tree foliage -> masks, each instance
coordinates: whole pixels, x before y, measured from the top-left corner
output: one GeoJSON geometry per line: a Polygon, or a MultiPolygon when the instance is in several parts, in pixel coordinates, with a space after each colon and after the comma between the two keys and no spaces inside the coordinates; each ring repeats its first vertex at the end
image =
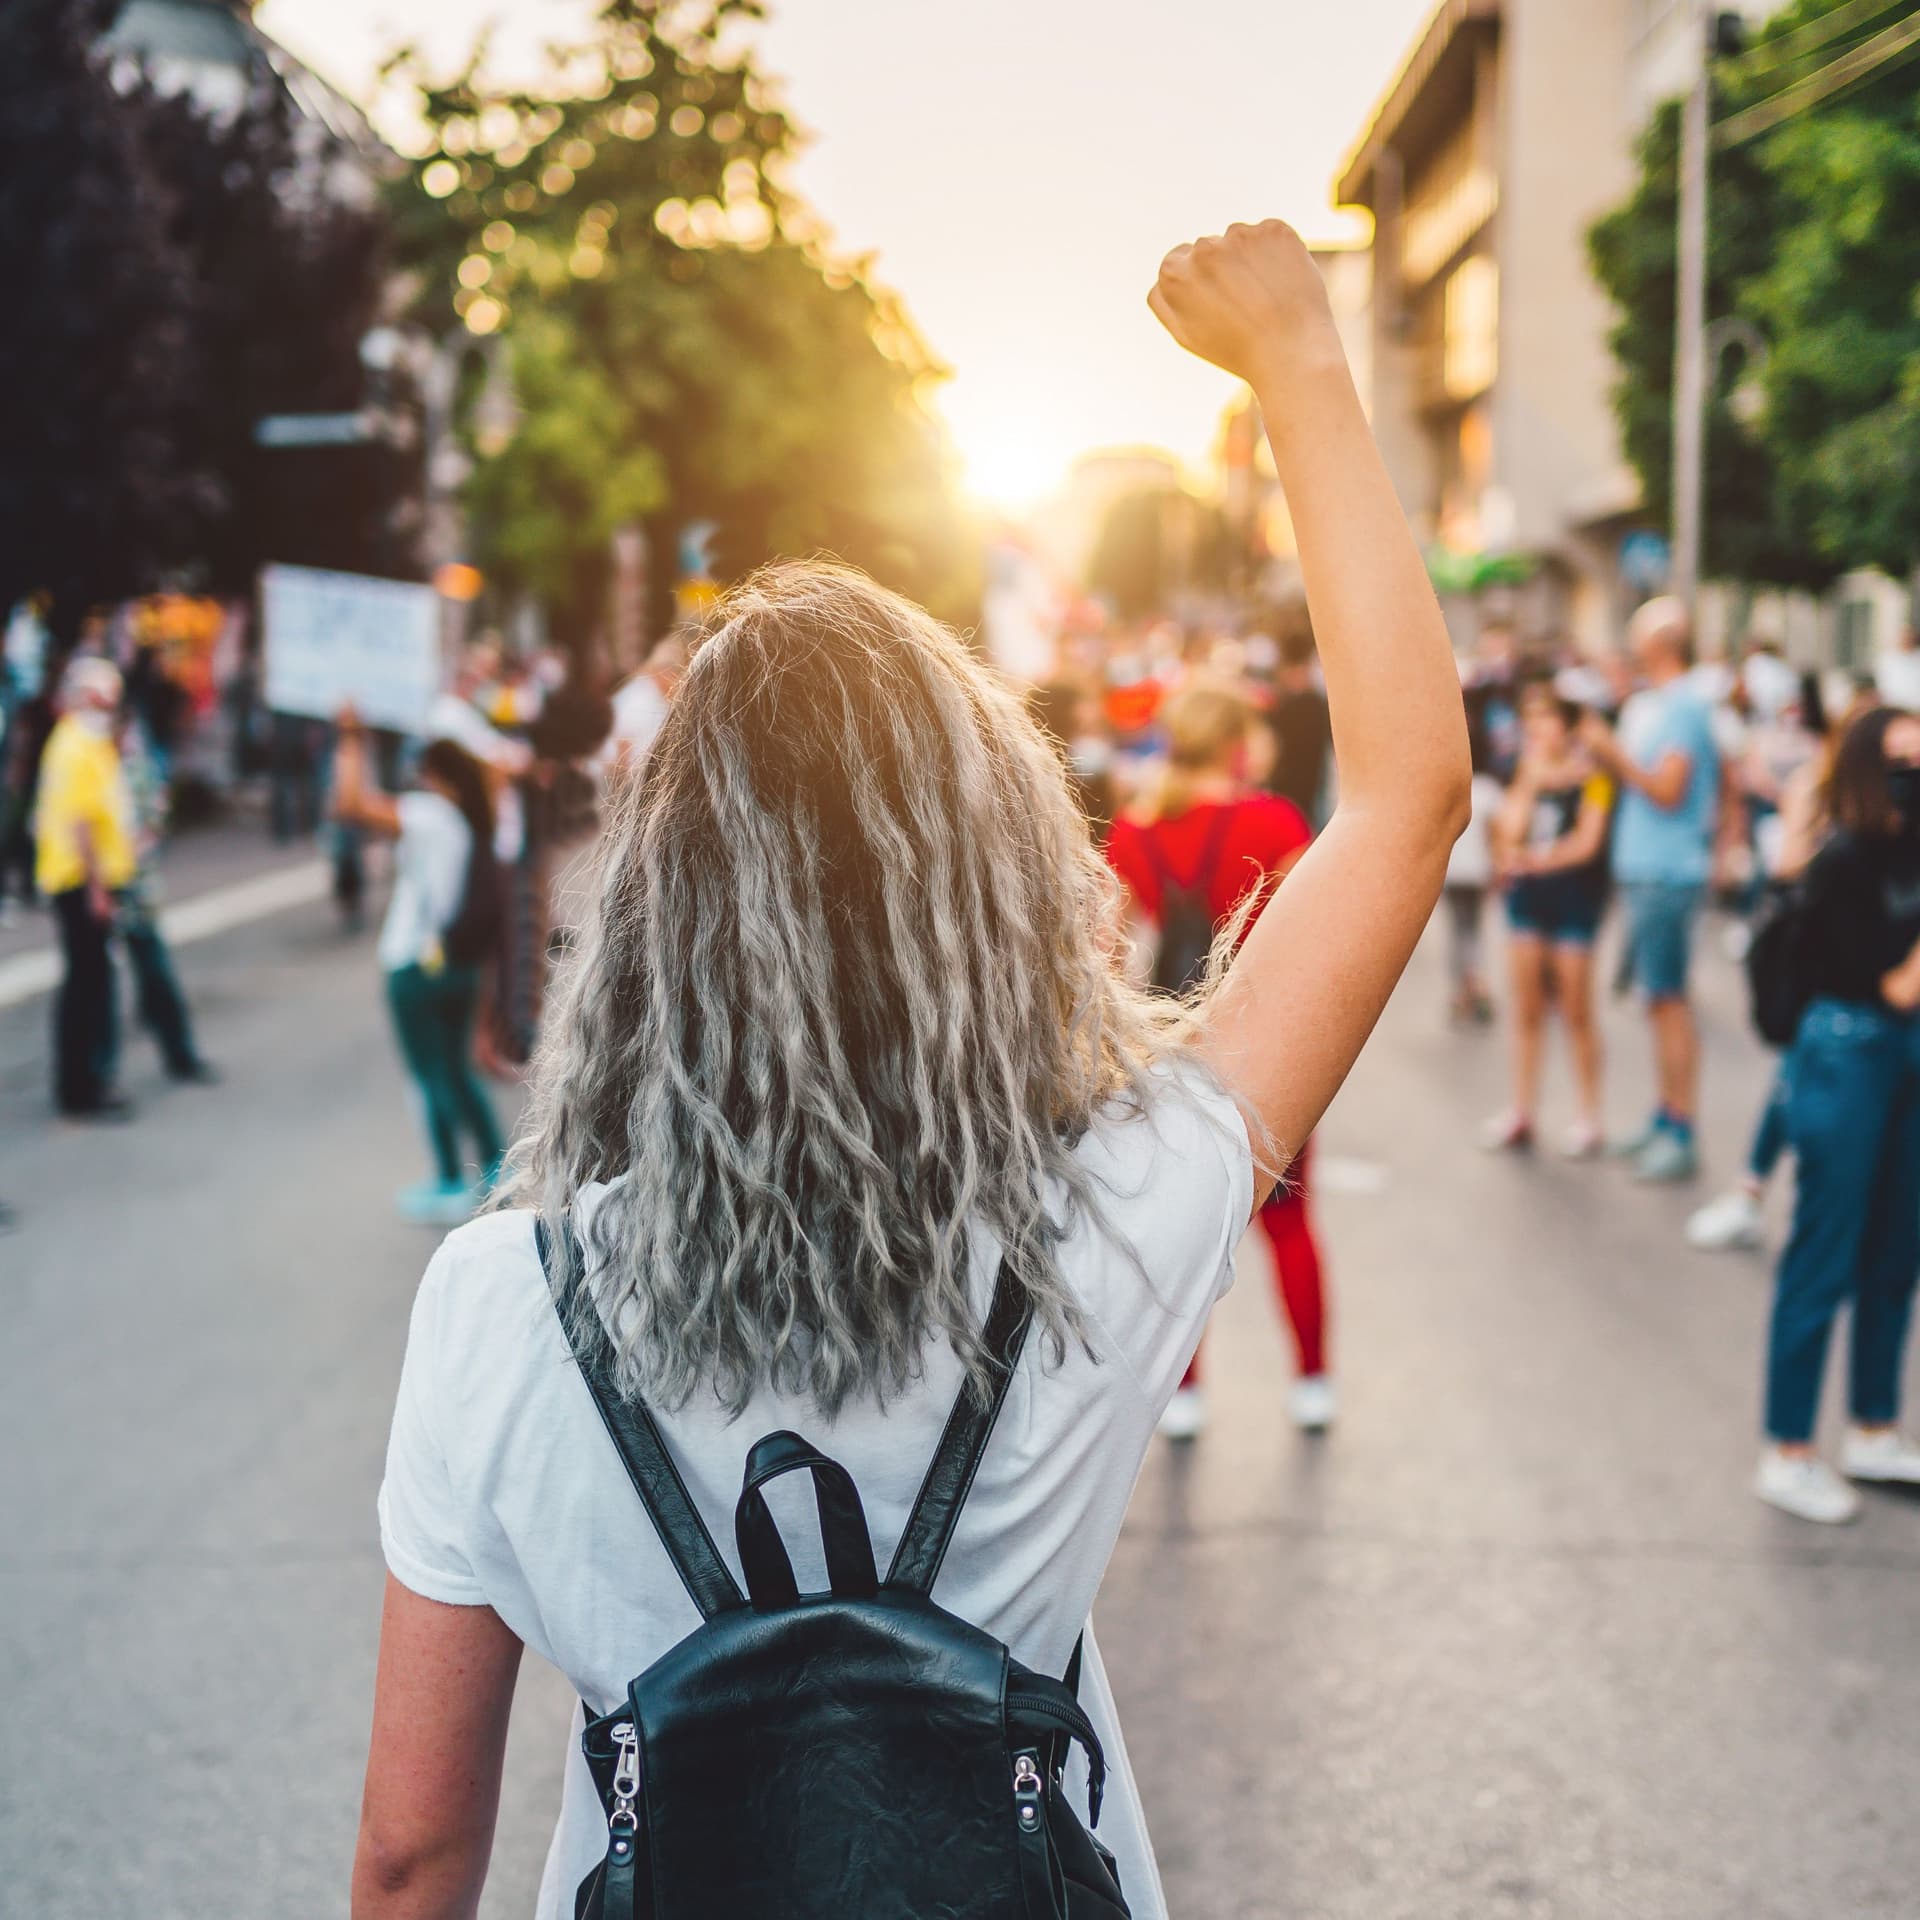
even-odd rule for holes
{"type": "Polygon", "coordinates": [[[865,273],[825,254],[808,214],[782,183],[795,129],[752,55],[752,0],[608,0],[589,44],[556,53],[557,84],[537,93],[495,90],[483,78],[483,51],[451,83],[428,85],[410,54],[394,70],[416,86],[430,139],[394,201],[401,255],[420,275],[419,313],[431,326],[507,336],[524,418],[512,445],[477,470],[469,496],[482,563],[507,586],[536,592],[566,625],[590,629],[603,602],[608,536],[624,520],[644,518],[662,580],[679,525],[709,518],[719,525],[715,561],[730,576],[776,554],[830,550],[950,614],[964,615],[977,591],[950,489],[946,448],[926,402],[940,371],[902,311],[865,273]]]}
{"type": "Polygon", "coordinates": [[[0,308],[0,610],[33,589],[51,589],[57,627],[70,634],[87,607],[174,581],[239,592],[271,557],[386,570],[404,566],[387,521],[414,478],[376,450],[260,453],[252,430],[265,412],[354,409],[362,398],[358,345],[380,297],[385,213],[375,204],[356,208],[321,189],[287,93],[263,64],[254,93],[238,112],[212,120],[185,95],[167,97],[98,51],[117,0],[10,0],[0,12],[0,241],[18,289],[0,308]]]}
{"type": "Polygon", "coordinates": [[[267,414],[355,411],[365,396],[359,344],[377,317],[385,276],[386,215],[377,202],[340,193],[278,79],[263,69],[239,111],[211,119],[185,94],[162,98],[146,88],[121,103],[136,128],[146,167],[167,208],[164,235],[192,282],[180,458],[205,476],[174,559],[202,586],[224,593],[245,592],[262,564],[273,559],[380,573],[409,573],[418,565],[414,544],[393,524],[396,506],[418,487],[417,460],[384,447],[261,449],[255,426],[267,414]]]}
{"type": "Polygon", "coordinates": [[[55,623],[70,632],[88,604],[141,587],[179,549],[205,477],[181,457],[182,392],[191,362],[192,284],[187,264],[165,240],[165,200],[145,165],[135,125],[120,105],[92,49],[113,8],[103,0],[10,0],[0,12],[0,254],[9,264],[14,290],[0,309],[0,610],[35,588],[53,591],[55,623]]]}
{"type": "MultiPolygon", "coordinates": [[[[1708,271],[1709,317],[1734,316],[1757,328],[1768,344],[1760,415],[1745,425],[1729,410],[1725,379],[1747,377],[1733,354],[1713,398],[1708,422],[1706,569],[1720,575],[1818,586],[1856,565],[1902,573],[1920,563],[1920,155],[1920,97],[1909,69],[1897,65],[1749,142],[1713,153],[1708,271]]],[[[1678,106],[1670,103],[1655,116],[1641,143],[1638,180],[1631,197],[1590,232],[1591,261],[1619,314],[1610,338],[1619,372],[1614,399],[1627,454],[1640,475],[1648,511],[1664,521],[1670,510],[1678,106]]],[[[1840,8],[1843,0],[1799,0],[1767,23],[1747,58],[1722,65],[1716,77],[1716,119],[1771,96],[1885,25],[1889,9],[1859,11],[1850,31],[1803,53],[1790,35],[1840,8]]]]}

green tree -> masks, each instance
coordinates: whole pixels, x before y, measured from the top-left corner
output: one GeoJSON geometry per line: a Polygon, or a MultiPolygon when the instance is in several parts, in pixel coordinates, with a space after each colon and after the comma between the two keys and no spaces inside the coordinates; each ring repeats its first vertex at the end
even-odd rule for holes
{"type": "Polygon", "coordinates": [[[53,591],[56,630],[70,635],[89,604],[145,587],[177,552],[207,476],[190,465],[184,448],[182,393],[189,380],[192,288],[184,264],[165,241],[166,204],[143,162],[135,124],[92,51],[114,8],[103,0],[10,0],[0,12],[0,250],[13,282],[0,319],[0,612],[37,587],[53,591]]]}
{"type": "Polygon", "coordinates": [[[510,448],[478,468],[469,493],[480,561],[504,586],[533,591],[576,633],[591,628],[603,603],[608,536],[623,520],[646,519],[658,582],[670,575],[676,529],[693,519],[717,522],[716,562],[730,576],[779,553],[831,550],[954,617],[967,617],[978,595],[970,544],[952,498],[947,449],[927,402],[941,371],[896,301],[818,245],[813,220],[782,183],[795,131],[752,51],[755,0],[607,0],[590,43],[559,56],[560,83],[540,94],[490,89],[480,55],[450,84],[426,85],[411,54],[395,70],[416,85],[431,142],[395,192],[398,247],[420,277],[419,312],[429,325],[506,335],[520,388],[524,424],[510,448]]]}
{"type": "MultiPolygon", "coordinates": [[[[1920,561],[1920,279],[1920,100],[1909,70],[1896,64],[1847,91],[1713,156],[1708,282],[1708,314],[1744,319],[1769,343],[1758,417],[1743,423],[1730,408],[1725,379],[1749,376],[1732,355],[1712,398],[1708,424],[1706,567],[1715,574],[1819,587],[1854,565],[1904,572],[1920,561]]],[[[1664,522],[1670,515],[1678,107],[1672,102],[1656,114],[1641,142],[1638,182],[1625,204],[1597,222],[1588,239],[1595,273],[1618,309],[1610,339],[1619,373],[1614,399],[1626,453],[1640,475],[1648,513],[1664,522]]],[[[1745,57],[1721,63],[1716,74],[1716,120],[1772,97],[1882,29],[1896,10],[1847,0],[1799,0],[1768,22],[1745,57]],[[1808,25],[1844,11],[1847,28],[1815,43],[1808,25]]]]}

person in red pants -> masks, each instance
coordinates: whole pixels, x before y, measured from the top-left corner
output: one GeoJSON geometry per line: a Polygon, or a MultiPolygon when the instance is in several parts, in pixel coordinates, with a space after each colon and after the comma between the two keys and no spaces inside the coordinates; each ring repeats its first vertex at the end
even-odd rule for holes
{"type": "MultiPolygon", "coordinates": [[[[1285,798],[1252,790],[1251,780],[1256,714],[1233,688],[1197,682],[1171,698],[1160,717],[1168,742],[1164,774],[1142,803],[1116,818],[1106,850],[1154,955],[1153,982],[1168,993],[1184,993],[1201,977],[1214,936],[1253,895],[1263,895],[1284,876],[1312,840],[1311,829],[1298,808],[1285,798]]],[[[1334,1418],[1335,1396],[1326,1356],[1326,1308],[1322,1262],[1310,1218],[1309,1141],[1257,1217],[1274,1258],[1279,1296],[1294,1339],[1299,1373],[1288,1396],[1291,1417],[1304,1430],[1323,1430],[1334,1418]]],[[[1203,1429],[1206,1412],[1197,1354],[1160,1425],[1163,1434],[1190,1441],[1203,1429]]]]}

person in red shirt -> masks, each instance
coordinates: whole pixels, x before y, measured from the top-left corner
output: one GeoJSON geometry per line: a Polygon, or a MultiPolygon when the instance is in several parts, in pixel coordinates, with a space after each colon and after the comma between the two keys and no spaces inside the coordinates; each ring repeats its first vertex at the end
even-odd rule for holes
{"type": "MultiPolygon", "coordinates": [[[[1250,762],[1256,717],[1253,707],[1230,687],[1194,683],[1169,701],[1162,716],[1169,751],[1164,776],[1144,806],[1123,814],[1113,824],[1106,852],[1136,911],[1157,935],[1156,983],[1175,993],[1193,982],[1192,954],[1252,896],[1264,897],[1307,848],[1313,835],[1300,809],[1284,797],[1252,791],[1250,762]]],[[[1319,1430],[1332,1422],[1335,1399],[1326,1361],[1326,1314],[1322,1264],[1309,1213],[1309,1140],[1257,1216],[1274,1255],[1280,1299],[1294,1337],[1299,1371],[1288,1400],[1293,1419],[1304,1430],[1319,1430]]],[[[1191,1440],[1205,1423],[1197,1353],[1161,1425],[1168,1437],[1191,1440]]],[[[1253,924],[1249,914],[1239,925],[1241,935],[1253,924]]]]}

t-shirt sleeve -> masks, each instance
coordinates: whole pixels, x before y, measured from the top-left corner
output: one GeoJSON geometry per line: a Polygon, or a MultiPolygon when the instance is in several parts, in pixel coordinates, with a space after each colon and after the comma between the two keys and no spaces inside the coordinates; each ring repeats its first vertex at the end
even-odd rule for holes
{"type": "Polygon", "coordinates": [[[449,1256],[444,1247],[430,1264],[414,1303],[378,1505],[383,1552],[390,1571],[404,1586],[426,1598],[453,1605],[483,1605],[488,1603],[462,1543],[459,1515],[438,1420],[437,1380],[439,1332],[449,1256]]]}
{"type": "Polygon", "coordinates": [[[1091,1305],[1157,1416],[1169,1400],[1196,1348],[1211,1311],[1233,1282],[1233,1254],[1251,1218],[1254,1174],[1248,1126],[1232,1096],[1196,1072],[1171,1083],[1148,1117],[1116,1129],[1108,1164],[1091,1169],[1106,1187],[1103,1202],[1111,1230],[1122,1249],[1107,1269],[1112,1279],[1104,1297],[1091,1305]]]}

